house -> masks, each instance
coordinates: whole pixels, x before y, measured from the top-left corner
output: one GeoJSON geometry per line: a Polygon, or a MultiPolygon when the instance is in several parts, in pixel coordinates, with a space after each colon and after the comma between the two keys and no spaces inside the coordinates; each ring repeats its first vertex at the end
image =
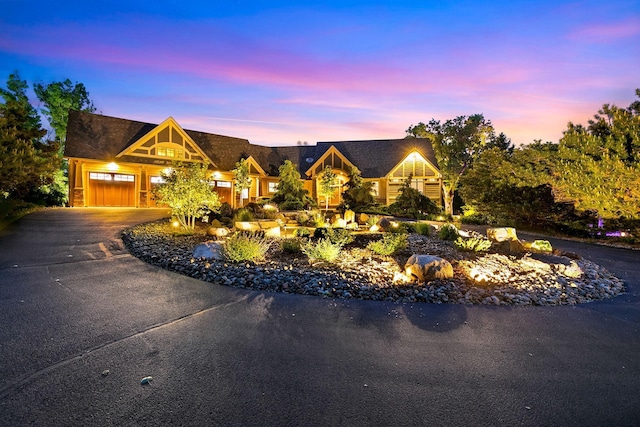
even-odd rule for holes
{"type": "Polygon", "coordinates": [[[319,204],[324,204],[317,192],[320,173],[329,165],[337,175],[336,191],[329,204],[335,206],[340,203],[340,186],[348,181],[348,174],[352,165],[359,168],[364,180],[372,182],[375,200],[386,205],[394,202],[404,181],[411,175],[411,185],[433,200],[436,204],[441,205],[442,179],[429,139],[415,138],[351,141],[319,142],[315,145],[302,145],[271,147],[252,144],[246,139],[219,135],[183,129],[171,116],[158,125],[84,112],[69,111],[66,146],[64,154],[69,163],[69,206],[111,206],[154,207],[155,203],[151,195],[153,186],[162,182],[161,173],[175,160],[195,162],[207,162],[220,200],[236,207],[259,198],[268,198],[276,192],[278,180],[278,169],[287,159],[296,164],[303,180],[304,187],[319,204]],[[252,180],[252,186],[240,194],[235,191],[232,170],[240,159],[247,159],[252,180]]]}

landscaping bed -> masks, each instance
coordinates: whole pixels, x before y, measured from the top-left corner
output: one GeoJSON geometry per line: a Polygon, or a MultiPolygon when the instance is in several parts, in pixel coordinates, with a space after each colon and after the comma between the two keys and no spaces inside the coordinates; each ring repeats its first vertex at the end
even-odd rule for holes
{"type": "Polygon", "coordinates": [[[407,302],[482,304],[499,305],[562,305],[583,303],[615,297],[625,291],[623,282],[601,267],[589,261],[576,257],[536,254],[513,255],[509,254],[464,252],[455,248],[452,242],[412,233],[408,237],[408,247],[393,256],[379,256],[365,248],[367,243],[381,238],[381,233],[354,233],[355,240],[344,247],[337,263],[311,263],[303,253],[290,253],[280,249],[279,239],[274,239],[264,261],[233,263],[193,257],[193,250],[199,244],[210,239],[202,226],[192,235],[178,235],[165,220],[141,225],[125,230],[122,235],[124,243],[133,255],[147,262],[200,280],[223,285],[263,291],[295,293],[333,298],[407,302]],[[413,254],[434,254],[449,261],[454,268],[454,277],[449,279],[435,279],[425,283],[409,282],[403,272],[405,262],[413,254]]]}

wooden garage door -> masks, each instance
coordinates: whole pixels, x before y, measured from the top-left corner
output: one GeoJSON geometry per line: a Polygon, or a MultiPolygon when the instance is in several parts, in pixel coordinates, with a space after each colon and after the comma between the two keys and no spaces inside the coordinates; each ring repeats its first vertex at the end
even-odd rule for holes
{"type": "Polygon", "coordinates": [[[135,206],[135,176],[122,174],[110,173],[95,173],[91,172],[89,175],[89,206],[97,206],[130,207],[135,206]]]}

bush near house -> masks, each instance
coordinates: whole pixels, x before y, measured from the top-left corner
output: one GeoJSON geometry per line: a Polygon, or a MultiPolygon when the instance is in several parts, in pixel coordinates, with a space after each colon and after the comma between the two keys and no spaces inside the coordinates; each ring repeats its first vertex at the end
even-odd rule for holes
{"type": "Polygon", "coordinates": [[[247,233],[237,232],[225,240],[222,245],[223,255],[227,261],[233,262],[254,261],[260,261],[264,260],[266,254],[271,245],[271,241],[265,238],[264,236],[257,233],[247,233]]]}
{"type": "Polygon", "coordinates": [[[387,256],[391,255],[407,247],[407,234],[393,233],[395,234],[386,234],[379,240],[371,242],[367,245],[367,248],[376,253],[380,255],[387,256]]]}

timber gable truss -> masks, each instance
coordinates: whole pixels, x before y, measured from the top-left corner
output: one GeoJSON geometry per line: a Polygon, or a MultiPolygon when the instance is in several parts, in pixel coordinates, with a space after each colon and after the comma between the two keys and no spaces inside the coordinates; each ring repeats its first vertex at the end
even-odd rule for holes
{"type": "Polygon", "coordinates": [[[207,162],[215,166],[211,160],[184,130],[180,126],[171,116],[169,118],[128,147],[116,155],[116,158],[127,156],[150,158],[160,160],[173,160],[197,162],[207,162]]]}

